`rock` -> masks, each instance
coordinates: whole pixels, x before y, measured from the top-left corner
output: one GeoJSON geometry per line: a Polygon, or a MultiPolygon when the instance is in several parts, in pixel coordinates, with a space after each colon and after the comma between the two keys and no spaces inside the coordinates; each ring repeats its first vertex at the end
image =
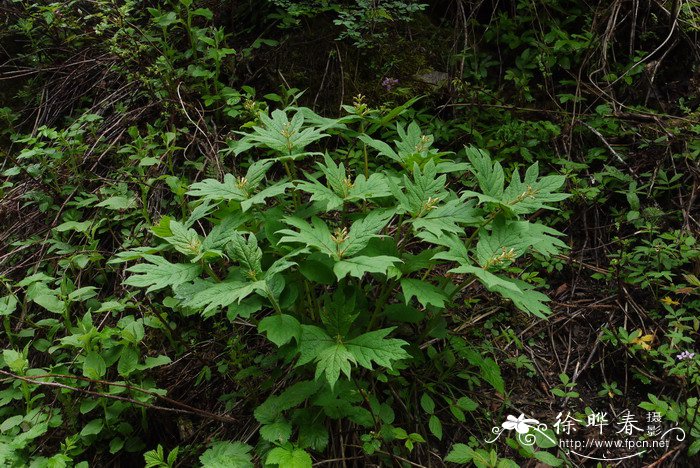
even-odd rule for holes
{"type": "Polygon", "coordinates": [[[417,80],[434,86],[443,86],[447,84],[449,80],[449,76],[448,73],[432,70],[426,70],[428,71],[418,73],[413,77],[417,80]]]}

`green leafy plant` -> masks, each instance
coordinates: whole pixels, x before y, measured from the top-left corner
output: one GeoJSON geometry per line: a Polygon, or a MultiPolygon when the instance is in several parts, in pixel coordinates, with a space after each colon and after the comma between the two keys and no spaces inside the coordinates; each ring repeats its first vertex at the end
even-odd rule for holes
{"type": "MultiPolygon", "coordinates": [[[[391,336],[402,333],[385,313],[392,304],[419,304],[425,314],[441,313],[475,279],[522,310],[545,318],[549,311],[546,297],[525,282],[508,276],[508,267],[531,251],[550,256],[565,248],[557,231],[522,218],[567,197],[557,191],[564,182],[563,176],[540,176],[536,163],[521,178],[516,170],[507,184],[504,170],[487,152],[467,148],[468,163],[460,163],[431,148],[432,137],[421,135],[418,125],[398,126],[396,148],[364,135],[360,139],[381,153],[366,175],[362,166],[348,166],[331,152],[309,152],[306,147],[328,137],[329,130],[342,134],[349,131],[343,121],[322,119],[307,109],[292,109],[259,116],[261,121],[231,147],[239,158],[254,151],[258,156],[237,162],[247,170],[242,175],[226,174],[222,181],[207,179],[190,185],[191,215],[181,221],[165,217],[151,231],[163,241],[156,254],[131,253],[146,261],[130,267],[126,285],[145,288],[147,294],[164,290],[173,297],[167,306],[177,313],[207,317],[225,310],[229,319],[248,316],[278,349],[278,358],[291,363],[301,378],[310,366],[313,379],[299,382],[263,403],[256,411],[261,437],[275,446],[266,457],[268,464],[302,463],[306,467],[305,449],[320,445],[306,441],[304,426],[294,422],[308,412],[308,405],[320,405],[328,413],[329,399],[340,398],[365,370],[395,372],[408,365],[415,354],[407,341],[391,336]],[[466,190],[449,175],[468,171],[475,177],[474,190],[466,190]],[[321,158],[302,175],[287,162],[301,158],[321,158]],[[451,276],[434,283],[426,279],[433,269],[447,269],[451,276]],[[292,436],[295,425],[300,431],[295,440],[292,436]],[[198,230],[205,219],[209,229],[198,230]]],[[[420,405],[430,413],[431,434],[441,439],[442,429],[430,397],[425,394],[420,405]]],[[[423,438],[395,432],[381,438],[405,440],[408,448],[423,438]]],[[[386,427],[375,414],[373,396],[368,402],[376,430],[386,427]]],[[[358,417],[348,408],[336,416],[358,417]]]]}

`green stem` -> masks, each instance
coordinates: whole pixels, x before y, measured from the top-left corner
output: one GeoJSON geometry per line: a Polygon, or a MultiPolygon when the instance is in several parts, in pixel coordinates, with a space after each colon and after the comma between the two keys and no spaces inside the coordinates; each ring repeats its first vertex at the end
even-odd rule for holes
{"type": "Polygon", "coordinates": [[[281,307],[279,305],[274,296],[270,290],[268,285],[266,283],[265,288],[266,294],[276,312],[281,315],[282,313],[281,307]]]}
{"type": "Polygon", "coordinates": [[[393,289],[395,281],[391,280],[384,284],[378,300],[367,327],[367,332],[373,329],[379,316],[379,314],[389,297],[393,289]]]}
{"type": "Polygon", "coordinates": [[[204,269],[210,277],[211,277],[217,282],[221,282],[221,280],[218,275],[214,272],[210,265],[202,260],[201,263],[204,269]]]}
{"type": "Polygon", "coordinates": [[[489,214],[484,220],[474,231],[467,240],[465,244],[468,250],[471,246],[472,242],[476,236],[480,231],[483,228],[493,221],[500,213],[501,209],[500,208],[495,211],[489,214]]]}
{"type": "Polygon", "coordinates": [[[5,316],[3,320],[4,328],[11,345],[16,346],[15,339],[12,333],[10,320],[9,316],[5,316]]]}

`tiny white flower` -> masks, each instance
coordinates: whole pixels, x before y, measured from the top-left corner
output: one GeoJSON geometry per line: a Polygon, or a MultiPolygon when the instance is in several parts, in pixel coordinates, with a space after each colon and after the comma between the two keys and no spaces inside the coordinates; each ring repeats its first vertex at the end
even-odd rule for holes
{"type": "Polygon", "coordinates": [[[524,434],[528,433],[531,427],[538,424],[540,421],[533,419],[527,419],[524,414],[522,414],[516,418],[516,417],[512,415],[508,415],[506,421],[502,423],[502,427],[507,430],[511,430],[515,429],[519,434],[524,434]]]}

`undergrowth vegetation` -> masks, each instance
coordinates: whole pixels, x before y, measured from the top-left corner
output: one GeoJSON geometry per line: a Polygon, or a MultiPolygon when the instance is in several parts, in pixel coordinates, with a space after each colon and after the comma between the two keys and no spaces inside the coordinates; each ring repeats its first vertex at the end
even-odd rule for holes
{"type": "Polygon", "coordinates": [[[698,196],[700,191],[700,3],[691,0],[584,2],[580,0],[438,1],[367,1],[73,0],[60,2],[11,0],[0,5],[0,254],[0,466],[292,467],[331,466],[656,466],[694,463],[700,450],[698,331],[700,327],[700,261],[698,196]],[[564,419],[582,422],[579,434],[622,434],[645,442],[654,438],[651,426],[673,431],[666,446],[573,449],[560,423],[564,419]],[[637,413],[636,426],[611,425],[637,413]]]}

